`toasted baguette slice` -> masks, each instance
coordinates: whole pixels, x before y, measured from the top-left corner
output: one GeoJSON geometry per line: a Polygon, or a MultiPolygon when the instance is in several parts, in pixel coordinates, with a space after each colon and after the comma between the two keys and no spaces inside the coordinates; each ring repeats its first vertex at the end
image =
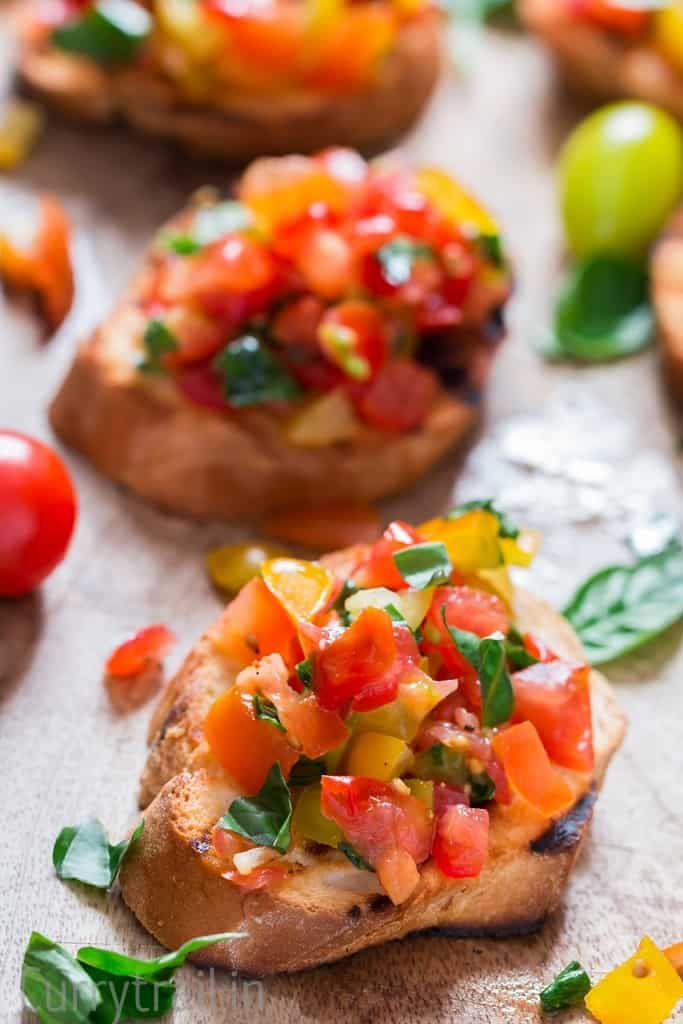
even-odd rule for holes
{"type": "Polygon", "coordinates": [[[555,0],[519,0],[518,9],[523,22],[551,49],[568,83],[578,92],[602,100],[630,97],[650,101],[668,110],[676,117],[683,118],[683,76],[651,47],[626,44],[614,34],[579,20],[555,0]]]}
{"type": "Polygon", "coordinates": [[[652,258],[651,275],[652,299],[658,323],[659,337],[667,385],[678,399],[683,400],[683,208],[672,219],[654,249],[652,258]]]}
{"type": "Polygon", "coordinates": [[[18,63],[19,76],[29,88],[54,107],[73,117],[102,124],[122,119],[141,132],[171,140],[194,156],[215,158],[237,165],[261,155],[282,155],[293,151],[312,152],[333,145],[342,145],[375,153],[393,144],[414,124],[428,101],[438,78],[441,60],[440,23],[438,17],[426,17],[409,22],[400,29],[396,43],[379,68],[374,80],[361,91],[331,95],[326,93],[300,90],[277,95],[219,94],[212,105],[193,104],[178,95],[172,83],[146,69],[135,67],[116,70],[102,68],[90,61],[33,42],[29,36],[23,40],[18,63]]]}
{"type": "MultiPolygon", "coordinates": [[[[421,868],[419,885],[407,903],[393,907],[373,873],[357,870],[340,853],[313,845],[288,853],[294,867],[285,880],[272,888],[246,893],[220,876],[226,865],[217,858],[211,840],[212,829],[236,794],[228,779],[212,759],[202,735],[202,723],[211,701],[234,681],[236,672],[218,659],[205,636],[170,685],[151,724],[152,748],[142,781],[141,802],[146,805],[145,830],[124,863],[121,875],[122,896],[144,926],[165,945],[173,948],[194,935],[238,929],[245,937],[198,952],[195,961],[258,975],[298,970],[338,959],[365,948],[436,926],[459,936],[520,934],[535,930],[558,904],[589,825],[595,797],[610,759],[622,740],[626,724],[608,684],[597,672],[591,676],[596,764],[594,777],[570,773],[579,793],[576,805],[565,817],[552,823],[515,805],[492,808],[489,859],[480,877],[465,881],[446,880],[430,862],[421,868]]],[[[583,652],[569,625],[545,604],[523,592],[517,594],[517,621],[523,630],[530,629],[563,656],[578,658],[583,652]]]]}

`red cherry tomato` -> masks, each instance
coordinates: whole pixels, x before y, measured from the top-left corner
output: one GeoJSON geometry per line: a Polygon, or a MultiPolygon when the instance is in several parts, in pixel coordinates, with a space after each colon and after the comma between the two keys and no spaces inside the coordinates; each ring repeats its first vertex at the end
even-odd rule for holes
{"type": "Polygon", "coordinates": [[[14,431],[0,431],[0,596],[10,597],[24,595],[35,589],[63,559],[72,534],[77,512],[77,499],[69,473],[59,456],[44,443],[14,431]]]}
{"type": "Polygon", "coordinates": [[[461,803],[452,803],[438,819],[433,848],[434,861],[441,872],[446,876],[452,878],[477,877],[481,872],[487,859],[488,843],[489,817],[487,810],[468,807],[461,803]]]}
{"type": "Polygon", "coordinates": [[[137,675],[146,669],[152,663],[160,663],[170,647],[175,641],[175,636],[164,624],[158,624],[140,630],[132,637],[117,647],[106,662],[106,673],[111,676],[120,677],[129,677],[137,675]]]}
{"type": "Polygon", "coordinates": [[[533,665],[514,674],[512,678],[515,697],[515,711],[512,722],[530,721],[534,724],[550,757],[555,763],[574,770],[589,772],[593,770],[594,760],[590,690],[590,666],[556,659],[548,662],[533,665]]]}
{"type": "Polygon", "coordinates": [[[382,367],[358,402],[359,412],[366,421],[377,428],[390,432],[403,432],[417,428],[425,419],[436,397],[439,387],[438,378],[434,372],[411,360],[403,359],[389,362],[382,367]]]}

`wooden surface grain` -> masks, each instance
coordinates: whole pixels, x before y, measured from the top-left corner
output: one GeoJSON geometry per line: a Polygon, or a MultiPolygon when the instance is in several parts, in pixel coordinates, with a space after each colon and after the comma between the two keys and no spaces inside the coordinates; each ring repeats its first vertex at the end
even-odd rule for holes
{"type": "MultiPolygon", "coordinates": [[[[495,367],[484,424],[456,486],[459,495],[501,493],[518,516],[544,528],[547,544],[531,580],[559,606],[585,572],[626,555],[624,536],[659,512],[681,513],[680,466],[676,462],[678,425],[662,398],[653,353],[607,368],[547,367],[532,346],[546,318],[562,255],[551,166],[559,141],[581,112],[556,93],[545,57],[523,36],[490,32],[464,82],[447,75],[426,120],[403,148],[415,160],[440,162],[475,187],[502,219],[519,277],[509,339],[495,367]]],[[[143,759],[148,708],[126,716],[112,712],[101,684],[102,660],[129,631],[158,620],[170,624],[180,637],[173,666],[220,606],[201,569],[203,551],[240,533],[220,526],[195,526],[157,513],[122,493],[67,451],[80,494],[80,521],[69,557],[37,596],[0,604],[0,1021],[22,1021],[18,966],[29,932],[35,928],[73,949],[84,943],[106,944],[132,953],[153,955],[159,950],[126,911],[117,895],[89,894],[56,881],[49,858],[53,839],[63,825],[97,814],[116,837],[135,821],[135,790],[143,759]]],[[[342,964],[249,987],[232,977],[206,978],[190,967],[181,972],[174,1022],[201,1024],[222,1020],[404,1022],[496,1023],[537,1021],[537,992],[568,959],[579,958],[596,977],[628,955],[645,931],[662,944],[683,938],[682,631],[674,629],[653,648],[608,669],[631,721],[629,735],[611,770],[587,846],[571,883],[564,909],[534,938],[474,942],[427,935],[361,954],[342,964]]],[[[44,411],[80,337],[108,310],[154,228],[202,182],[225,183],[225,175],[118,132],[91,134],[54,119],[37,152],[19,172],[0,181],[0,219],[25,213],[38,190],[54,190],[64,199],[75,223],[79,294],[75,309],[58,336],[45,345],[30,308],[4,301],[0,307],[0,423],[50,439],[44,411]]],[[[385,506],[384,513],[418,518],[446,505],[463,460],[457,454],[421,488],[385,506]]]]}

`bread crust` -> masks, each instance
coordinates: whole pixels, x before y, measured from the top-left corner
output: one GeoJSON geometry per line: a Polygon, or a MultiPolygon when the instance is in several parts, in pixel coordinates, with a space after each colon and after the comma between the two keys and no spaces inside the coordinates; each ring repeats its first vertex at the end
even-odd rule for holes
{"type": "Polygon", "coordinates": [[[652,301],[658,323],[659,339],[667,387],[678,400],[683,401],[683,208],[674,216],[656,244],[652,253],[651,276],[652,301]]]}
{"type": "MultiPolygon", "coordinates": [[[[295,971],[338,959],[365,948],[427,929],[438,928],[460,936],[520,934],[535,930],[558,904],[590,822],[594,798],[610,759],[622,740],[626,725],[608,683],[595,671],[591,677],[596,763],[594,777],[582,777],[582,794],[567,816],[552,824],[517,805],[492,807],[489,858],[480,877],[466,881],[446,880],[431,863],[421,868],[419,888],[405,904],[395,908],[378,886],[374,874],[355,870],[335,851],[298,854],[297,869],[276,887],[247,893],[220,877],[226,865],[217,858],[211,843],[211,830],[236,792],[209,754],[200,729],[207,708],[216,695],[235,680],[236,668],[217,663],[206,636],[168,687],[150,727],[152,747],[142,781],[141,802],[146,805],[144,834],[132,849],[121,871],[122,896],[144,926],[164,944],[172,948],[194,935],[230,930],[242,931],[244,938],[208,948],[195,956],[197,962],[256,975],[295,971]]],[[[522,629],[531,628],[563,656],[581,657],[581,646],[568,624],[545,604],[521,591],[517,596],[516,614],[522,629]]]]}
{"type": "Polygon", "coordinates": [[[601,28],[578,20],[555,0],[520,0],[518,11],[523,21],[552,51],[565,78],[577,92],[602,100],[631,97],[650,101],[670,111],[674,116],[683,119],[683,76],[652,48],[628,44],[601,28]]]}
{"type": "Polygon", "coordinates": [[[22,81],[49,104],[70,116],[100,125],[122,119],[142,133],[171,140],[196,157],[215,158],[233,164],[242,164],[257,156],[316,151],[332,145],[345,145],[366,152],[379,152],[395,142],[413,125],[429,100],[439,76],[441,61],[441,23],[435,14],[408,21],[400,29],[394,46],[381,64],[373,81],[360,91],[331,95],[326,93],[300,90],[278,95],[220,95],[211,106],[185,101],[169,81],[140,68],[104,69],[87,60],[37,44],[28,36],[23,38],[17,67],[22,81]]]}

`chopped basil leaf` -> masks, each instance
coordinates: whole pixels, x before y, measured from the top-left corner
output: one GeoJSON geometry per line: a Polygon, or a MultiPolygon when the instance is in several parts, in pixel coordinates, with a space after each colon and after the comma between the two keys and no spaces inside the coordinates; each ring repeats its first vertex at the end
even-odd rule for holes
{"type": "Polygon", "coordinates": [[[281,722],[275,705],[270,701],[264,699],[259,694],[255,694],[252,699],[254,709],[256,718],[267,722],[272,725],[280,731],[286,732],[286,729],[281,722]]]}
{"type": "Polygon", "coordinates": [[[81,824],[63,828],[56,839],[53,849],[53,863],[58,877],[64,880],[75,880],[97,888],[108,889],[112,886],[118,874],[121,863],[131,846],[142,834],[144,827],[144,819],[140,822],[129,838],[115,845],[109,844],[106,834],[100,822],[94,818],[81,824]]]}
{"type": "Polygon", "coordinates": [[[580,1004],[591,989],[592,985],[588,974],[578,961],[571,961],[540,994],[540,1000],[543,1011],[547,1013],[551,1013],[580,1004]]]}
{"type": "Polygon", "coordinates": [[[516,539],[519,535],[519,529],[504,512],[500,511],[494,504],[493,499],[485,499],[483,500],[474,500],[463,503],[452,509],[445,517],[449,520],[453,520],[459,518],[469,512],[476,510],[484,510],[489,512],[497,518],[499,525],[499,535],[503,538],[516,539]]]}
{"type": "Polygon", "coordinates": [[[194,240],[190,235],[184,234],[176,235],[164,235],[160,237],[159,244],[179,255],[192,255],[201,249],[201,244],[194,240]]]}
{"type": "Polygon", "coordinates": [[[60,946],[38,933],[33,931],[24,954],[21,976],[21,990],[29,1006],[44,1024],[77,1024],[94,1021],[94,1014],[102,1002],[102,996],[95,983],[84,969],[75,959],[60,946]]]}
{"type": "Polygon", "coordinates": [[[246,335],[229,343],[215,359],[214,366],[223,374],[223,388],[225,396],[234,407],[243,407],[270,401],[292,399],[299,396],[300,390],[296,382],[280,364],[265,344],[254,335],[246,335]]]}
{"type": "Polygon", "coordinates": [[[634,650],[659,635],[683,617],[683,547],[677,540],[657,554],[648,556],[629,566],[617,566],[604,569],[591,577],[578,590],[564,611],[565,616],[578,633],[588,657],[593,664],[602,664],[634,650]]]}
{"type": "Polygon", "coordinates": [[[434,585],[445,582],[450,578],[453,568],[445,546],[442,542],[426,542],[402,549],[393,555],[394,562],[400,574],[407,584],[414,589],[421,590],[434,585]]]}
{"type": "Polygon", "coordinates": [[[306,689],[311,689],[313,685],[314,669],[314,658],[312,653],[307,658],[296,665],[296,672],[299,679],[306,689]]]}
{"type": "Polygon", "coordinates": [[[434,251],[431,246],[422,242],[418,242],[408,236],[398,236],[378,249],[375,256],[382,270],[383,277],[388,284],[398,287],[410,282],[415,263],[420,260],[434,261],[434,251]]]}
{"type": "Polygon", "coordinates": [[[538,659],[527,651],[521,635],[513,626],[509,631],[506,641],[506,653],[508,661],[513,668],[517,670],[526,668],[538,663],[538,659]]]}
{"type": "Polygon", "coordinates": [[[345,607],[346,600],[361,589],[357,587],[353,580],[346,580],[343,585],[340,594],[334,603],[333,608],[339,615],[341,621],[344,626],[349,626],[352,620],[352,616],[345,607]]]}
{"type": "Polygon", "coordinates": [[[486,772],[475,774],[470,774],[469,787],[470,804],[473,806],[480,806],[492,800],[496,791],[496,786],[493,780],[486,772]]]}
{"type": "Polygon", "coordinates": [[[87,967],[92,967],[118,977],[133,977],[151,981],[169,981],[177,969],[183,966],[188,956],[192,953],[219,942],[230,941],[242,937],[242,933],[228,932],[197,937],[189,940],[176,950],[147,960],[130,957],[111,950],[94,947],[82,947],[77,954],[77,961],[87,967]]]}
{"type": "Polygon", "coordinates": [[[580,262],[572,268],[563,286],[556,308],[552,333],[543,353],[551,357],[566,357],[589,362],[603,361],[624,357],[640,350],[650,343],[654,334],[654,316],[649,300],[649,282],[647,272],[641,265],[621,256],[594,256],[580,262]]]}
{"type": "Polygon", "coordinates": [[[486,260],[498,268],[504,267],[505,263],[504,252],[501,239],[499,235],[489,234],[491,235],[480,235],[477,241],[478,247],[484,258],[486,260]]]}
{"type": "Polygon", "coordinates": [[[253,221],[251,213],[245,205],[237,201],[229,200],[211,205],[201,206],[197,211],[194,218],[191,235],[200,248],[219,240],[224,236],[234,232],[243,231],[253,226],[253,221]]]}
{"type": "Polygon", "coordinates": [[[353,846],[345,841],[339,843],[337,849],[344,854],[355,867],[361,870],[370,871],[374,870],[370,864],[357,852],[353,846]]]}
{"type": "Polygon", "coordinates": [[[140,372],[151,373],[164,372],[165,368],[162,361],[163,356],[178,350],[178,344],[174,335],[160,319],[151,319],[147,324],[142,338],[146,357],[137,364],[137,368],[140,372]]]}
{"type": "Polygon", "coordinates": [[[233,801],[228,810],[218,822],[219,828],[236,832],[259,846],[268,846],[284,854],[289,848],[291,841],[290,825],[292,816],[292,805],[290,792],[277,761],[271,767],[265,782],[258,794],[252,797],[240,797],[233,801]]]}
{"type": "Polygon", "coordinates": [[[80,54],[100,63],[127,63],[133,60],[150,33],[152,26],[152,17],[143,6],[131,0],[98,0],[82,16],[53,30],[52,41],[60,49],[80,54]]]}
{"type": "Polygon", "coordinates": [[[482,698],[482,727],[491,728],[510,719],[514,709],[514,692],[506,664],[506,643],[502,637],[494,636],[479,638],[476,634],[453,627],[447,623],[445,606],[441,611],[444,623],[457,648],[478,672],[482,698]]]}
{"type": "Polygon", "coordinates": [[[302,755],[296,763],[290,772],[289,783],[292,786],[306,786],[318,782],[322,776],[326,773],[326,767],[324,759],[320,758],[314,760],[302,755]]]}

